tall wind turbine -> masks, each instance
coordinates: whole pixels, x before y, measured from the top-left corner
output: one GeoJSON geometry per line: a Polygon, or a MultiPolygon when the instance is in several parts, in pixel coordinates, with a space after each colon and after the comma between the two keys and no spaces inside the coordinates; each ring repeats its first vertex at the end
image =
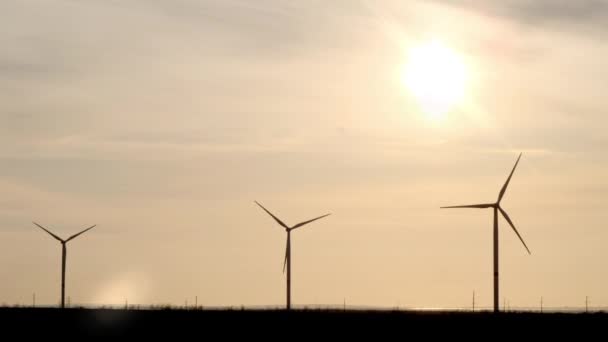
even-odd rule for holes
{"type": "Polygon", "coordinates": [[[73,235],[66,239],[62,239],[47,229],[35,222],[32,222],[37,226],[49,234],[54,238],[58,240],[62,245],[62,267],[61,290],[61,308],[65,308],[65,282],[66,260],[66,252],[67,254],[66,245],[67,243],[80,235],[91,229],[97,225],[94,225],[78,233],[73,235]]]}
{"type": "Polygon", "coordinates": [[[509,216],[500,204],[502,200],[513,174],[518,164],[522,154],[520,154],[511,172],[499,193],[497,201],[493,203],[466,205],[442,207],[440,208],[478,208],[480,209],[493,208],[493,255],[494,259],[493,265],[494,271],[493,275],[494,287],[494,312],[499,312],[499,275],[498,268],[499,270],[498,257],[498,211],[499,211],[512,228],[530,255],[531,253],[523,239],[515,227],[509,216]]]}
{"type": "Polygon", "coordinates": [[[332,214],[326,214],[322,216],[306,221],[297,224],[291,227],[288,226],[259,203],[256,200],[255,203],[260,207],[276,221],[280,225],[284,228],[287,234],[287,238],[285,256],[283,270],[284,274],[287,268],[287,274],[286,307],[289,311],[291,307],[291,244],[290,235],[292,230],[296,229],[312,222],[331,215],[332,214]]]}

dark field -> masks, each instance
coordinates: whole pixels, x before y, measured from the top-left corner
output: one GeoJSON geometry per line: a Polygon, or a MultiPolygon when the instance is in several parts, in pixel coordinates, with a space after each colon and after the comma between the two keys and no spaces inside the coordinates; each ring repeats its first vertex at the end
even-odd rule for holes
{"type": "Polygon", "coordinates": [[[532,336],[588,338],[606,341],[608,337],[608,315],[603,313],[576,314],[558,313],[520,313],[514,312],[495,314],[488,312],[435,312],[387,311],[297,310],[289,312],[278,310],[138,310],[90,309],[0,308],[0,327],[4,336],[28,337],[39,336],[47,338],[96,336],[101,337],[191,337],[199,339],[210,338],[214,339],[244,337],[264,340],[283,336],[315,338],[334,337],[389,338],[422,336],[426,338],[447,337],[488,340],[502,339],[506,337],[523,338],[532,336]]]}

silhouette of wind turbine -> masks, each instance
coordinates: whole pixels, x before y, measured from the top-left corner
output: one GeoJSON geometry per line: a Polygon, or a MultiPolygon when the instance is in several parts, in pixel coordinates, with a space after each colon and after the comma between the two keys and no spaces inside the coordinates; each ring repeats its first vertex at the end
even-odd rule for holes
{"type": "Polygon", "coordinates": [[[80,235],[91,229],[97,225],[94,225],[78,233],[73,235],[66,239],[62,239],[44,227],[35,222],[32,223],[37,226],[49,234],[54,238],[58,240],[62,245],[62,267],[61,290],[61,308],[65,308],[65,282],[66,260],[66,255],[67,251],[66,248],[66,244],[80,235]]]}
{"type": "Polygon", "coordinates": [[[288,226],[259,203],[256,200],[255,203],[274,219],[277,223],[283,227],[287,233],[287,238],[285,256],[283,268],[283,272],[285,273],[285,269],[287,269],[287,289],[286,294],[287,298],[286,306],[287,310],[291,310],[291,243],[290,237],[291,231],[298,228],[315,221],[321,219],[330,215],[329,213],[322,216],[317,217],[313,219],[299,223],[291,227],[288,226]]]}
{"type": "Polygon", "coordinates": [[[478,204],[453,206],[441,207],[442,209],[447,208],[478,208],[480,209],[493,208],[493,258],[494,256],[493,265],[494,271],[493,275],[494,287],[494,312],[499,312],[499,296],[498,247],[498,211],[500,211],[502,215],[512,228],[526,249],[529,254],[531,254],[529,249],[506,212],[500,205],[502,199],[505,193],[513,174],[518,164],[522,154],[520,153],[514,166],[511,172],[501,190],[495,203],[478,204]]]}

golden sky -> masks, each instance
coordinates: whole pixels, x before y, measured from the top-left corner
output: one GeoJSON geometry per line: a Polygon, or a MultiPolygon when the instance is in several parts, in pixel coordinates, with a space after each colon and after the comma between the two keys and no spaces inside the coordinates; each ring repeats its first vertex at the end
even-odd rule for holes
{"type": "Polygon", "coordinates": [[[286,233],[252,202],[258,200],[290,225],[329,212],[334,215],[293,232],[293,304],[337,304],[384,306],[469,307],[473,290],[479,305],[490,306],[492,290],[492,218],[490,210],[438,210],[443,205],[493,202],[520,151],[524,154],[502,203],[533,253],[529,256],[504,220],[500,220],[501,294],[514,306],[537,306],[542,295],[546,306],[583,305],[586,294],[594,305],[608,305],[608,258],[605,202],[608,197],[608,141],[605,96],[608,85],[607,5],[600,1],[539,0],[535,1],[288,1],[282,0],[0,1],[0,193],[0,303],[30,303],[34,291],[39,303],[55,304],[59,299],[61,245],[31,224],[34,219],[64,238],[95,223],[98,227],[68,244],[67,295],[76,303],[184,303],[185,299],[207,305],[283,305],[285,278],[281,272],[286,233]],[[425,113],[402,79],[412,50],[436,39],[462,58],[467,67],[467,88],[462,100],[437,119],[425,113]]]}

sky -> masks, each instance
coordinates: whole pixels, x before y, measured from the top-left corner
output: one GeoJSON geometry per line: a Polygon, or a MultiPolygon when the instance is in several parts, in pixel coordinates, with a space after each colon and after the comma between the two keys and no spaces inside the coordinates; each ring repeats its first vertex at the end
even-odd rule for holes
{"type": "Polygon", "coordinates": [[[608,239],[606,203],[608,196],[608,138],[604,94],[608,87],[608,1],[590,0],[477,0],[345,1],[237,0],[0,1],[0,194],[0,304],[29,304],[35,292],[37,303],[53,305],[59,301],[61,245],[30,223],[35,220],[65,238],[95,223],[99,226],[67,244],[67,292],[72,302],[95,305],[129,303],[182,305],[186,300],[208,306],[284,305],[285,279],[282,270],[286,233],[253,203],[256,199],[290,225],[329,212],[333,215],[292,232],[292,300],[295,305],[340,304],[386,307],[469,307],[474,290],[478,307],[492,305],[492,212],[488,210],[439,210],[443,205],[493,202],[520,152],[524,153],[502,203],[533,253],[529,255],[502,217],[499,222],[501,294],[512,306],[538,306],[542,295],[545,306],[583,306],[587,295],[591,305],[608,305],[608,239]],[[437,120],[426,115],[401,81],[409,50],[428,41],[441,41],[466,61],[468,76],[466,100],[437,120]]]}

